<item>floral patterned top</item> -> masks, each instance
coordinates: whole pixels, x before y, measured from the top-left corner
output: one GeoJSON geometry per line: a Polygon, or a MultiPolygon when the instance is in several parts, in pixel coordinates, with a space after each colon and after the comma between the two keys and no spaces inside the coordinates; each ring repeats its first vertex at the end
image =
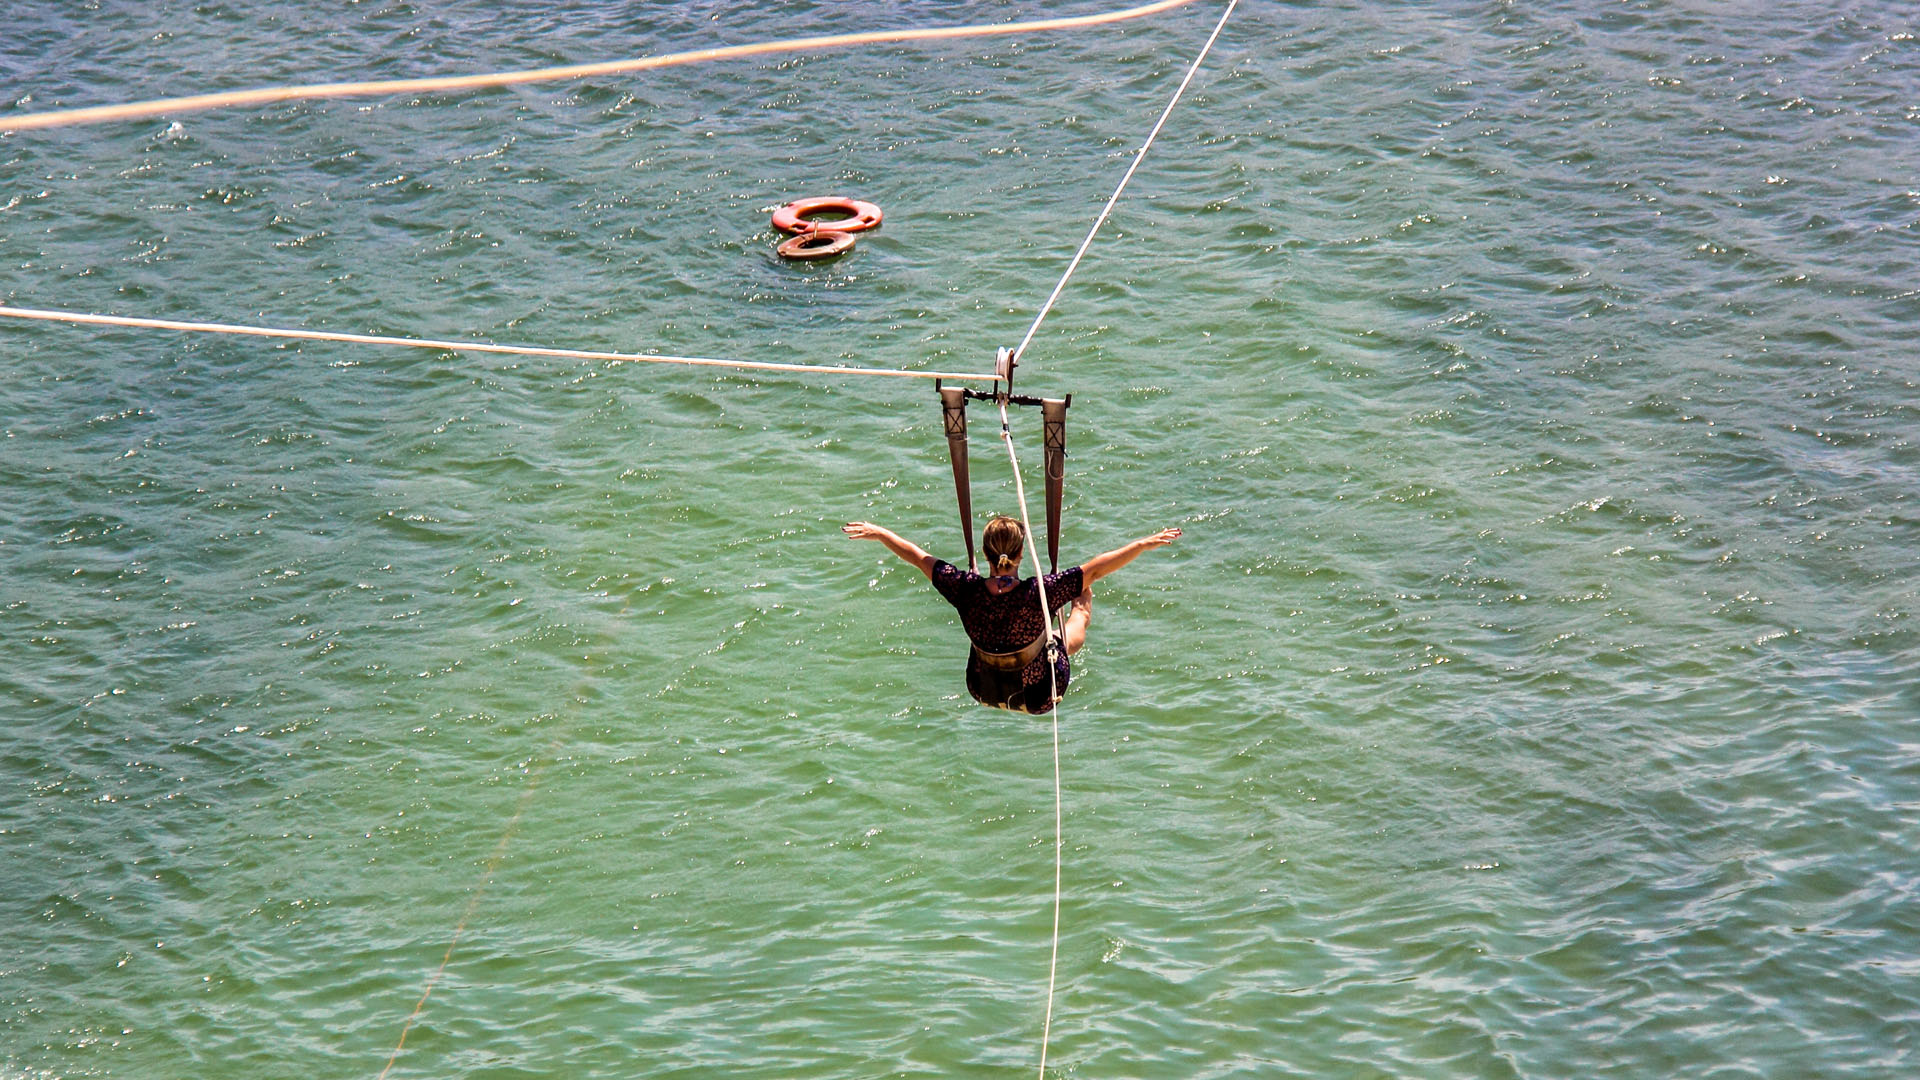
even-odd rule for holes
{"type": "MultiPolygon", "coordinates": [[[[987,578],[936,559],[931,570],[934,587],[959,613],[968,637],[979,650],[992,653],[1012,653],[1029,645],[1043,634],[1038,582],[1032,578],[1022,579],[1014,588],[995,594],[989,587],[987,578]]],[[[1082,567],[1046,575],[1046,600],[1054,607],[1057,627],[1059,610],[1077,598],[1085,586],[1082,567]]],[[[1038,694],[1035,704],[1044,703],[1047,708],[1048,674],[1044,652],[1018,673],[1019,684],[1038,694]]],[[[1002,674],[986,667],[969,652],[968,681],[971,690],[980,679],[1002,674]]],[[[1064,693],[1071,674],[1065,650],[1060,651],[1055,672],[1054,689],[1064,693]]],[[[1029,707],[1030,712],[1046,711],[1029,707]]],[[[1014,673],[1006,672],[1009,682],[1014,673]]]]}

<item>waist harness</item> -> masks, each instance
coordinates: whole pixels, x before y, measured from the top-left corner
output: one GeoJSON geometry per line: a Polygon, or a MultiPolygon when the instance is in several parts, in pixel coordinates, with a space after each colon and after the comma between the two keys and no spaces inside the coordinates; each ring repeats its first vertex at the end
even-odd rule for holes
{"type": "Polygon", "coordinates": [[[1043,633],[1021,649],[1006,653],[996,653],[988,652],[974,645],[973,652],[980,660],[984,666],[1001,671],[1022,671],[1042,654],[1047,642],[1047,636],[1043,633]]]}

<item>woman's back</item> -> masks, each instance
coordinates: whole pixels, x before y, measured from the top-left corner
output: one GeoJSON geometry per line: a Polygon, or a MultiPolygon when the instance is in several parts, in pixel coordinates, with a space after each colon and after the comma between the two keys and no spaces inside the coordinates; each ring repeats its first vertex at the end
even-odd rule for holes
{"type": "MultiPolygon", "coordinates": [[[[1025,578],[1008,588],[996,590],[995,580],[959,569],[943,561],[935,561],[932,578],[935,587],[959,613],[968,636],[977,647],[991,653],[1009,653],[1025,647],[1041,636],[1044,629],[1038,583],[1034,578],[1025,578]]],[[[1046,576],[1046,601],[1055,611],[1076,599],[1082,588],[1082,571],[1078,567],[1046,576]]]]}

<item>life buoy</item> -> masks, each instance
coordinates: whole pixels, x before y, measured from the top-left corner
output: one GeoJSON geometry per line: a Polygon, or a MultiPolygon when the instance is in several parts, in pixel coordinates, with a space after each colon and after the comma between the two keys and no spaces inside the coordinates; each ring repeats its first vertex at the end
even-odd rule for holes
{"type": "Polygon", "coordinates": [[[882,222],[882,211],[877,205],[849,198],[831,196],[801,199],[790,203],[774,212],[772,222],[775,228],[788,233],[802,234],[818,231],[828,231],[849,233],[862,231],[876,227],[882,222]],[[807,215],[824,212],[836,212],[852,215],[844,219],[813,221],[807,219],[807,215]]]}
{"type": "Polygon", "coordinates": [[[849,232],[821,229],[813,231],[802,232],[783,241],[776,249],[778,255],[788,259],[807,260],[823,259],[839,255],[851,249],[855,243],[855,236],[849,232]]]}

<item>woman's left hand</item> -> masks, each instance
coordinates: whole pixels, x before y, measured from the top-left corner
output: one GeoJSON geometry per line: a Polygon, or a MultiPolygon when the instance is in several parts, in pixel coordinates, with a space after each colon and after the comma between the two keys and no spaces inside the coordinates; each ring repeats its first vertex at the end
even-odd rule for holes
{"type": "Polygon", "coordinates": [[[858,540],[865,539],[879,540],[887,530],[879,526],[864,522],[849,522],[842,526],[843,532],[850,538],[858,540]]]}

